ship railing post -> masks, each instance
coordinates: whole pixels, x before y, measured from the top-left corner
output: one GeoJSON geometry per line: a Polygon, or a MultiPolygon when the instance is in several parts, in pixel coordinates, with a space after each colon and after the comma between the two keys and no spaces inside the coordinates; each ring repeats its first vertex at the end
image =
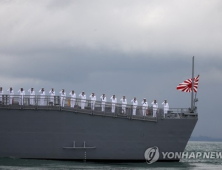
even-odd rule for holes
{"type": "Polygon", "coordinates": [[[0,105],[3,105],[4,98],[4,94],[3,96],[2,94],[1,99],[0,105]]]}
{"type": "Polygon", "coordinates": [[[117,117],[118,111],[118,104],[116,103],[114,107],[115,107],[114,110],[115,108],[114,117],[117,117]]]}
{"type": "Polygon", "coordinates": [[[27,106],[28,104],[27,99],[27,95],[24,95],[24,99],[23,97],[24,101],[23,102],[24,106],[27,106]]]}
{"type": "Polygon", "coordinates": [[[9,95],[6,96],[7,102],[8,107],[10,104],[10,100],[9,95]]]}
{"type": "Polygon", "coordinates": [[[130,112],[129,118],[132,119],[133,106],[132,104],[130,108],[131,109],[130,112]]]}
{"type": "Polygon", "coordinates": [[[4,103],[5,99],[4,101],[5,95],[2,95],[2,104],[1,102],[2,106],[5,102],[4,103]]]}
{"type": "Polygon", "coordinates": [[[102,106],[103,108],[102,103],[101,101],[101,110],[103,113],[104,116],[105,114],[106,106],[106,102],[104,105],[104,111],[102,111],[102,106]]]}
{"type": "Polygon", "coordinates": [[[62,101],[60,96],[58,96],[59,100],[59,110],[62,111],[62,101]]]}
{"type": "Polygon", "coordinates": [[[20,102],[21,106],[20,109],[23,109],[24,104],[25,106],[24,99],[24,95],[22,95],[20,96],[21,100],[21,104],[20,102]]]}
{"type": "Polygon", "coordinates": [[[8,95],[5,95],[5,99],[6,103],[5,101],[6,105],[8,105],[8,95]]]}
{"type": "MultiPolygon", "coordinates": [[[[106,102],[104,105],[103,115],[107,114],[106,113],[106,102]]],[[[103,107],[103,106],[102,105],[102,107],[103,107]]],[[[102,108],[101,109],[102,111],[102,108]]]]}
{"type": "Polygon", "coordinates": [[[10,100],[9,95],[6,95],[7,104],[9,107],[10,103],[10,100]]]}
{"type": "Polygon", "coordinates": [[[1,98],[2,102],[1,100],[1,105],[3,105],[4,101],[4,96],[3,94],[1,98]]]}
{"type": "Polygon", "coordinates": [[[41,97],[42,96],[38,95],[38,107],[40,108],[42,104],[41,101],[41,97]]]}
{"type": "Polygon", "coordinates": [[[75,112],[77,112],[79,108],[78,101],[79,103],[78,98],[76,98],[75,105],[74,106],[75,110],[74,108],[75,112]]]}
{"type": "Polygon", "coordinates": [[[45,96],[44,95],[43,98],[43,103],[42,104],[44,108],[46,100],[45,96]]]}
{"type": "Polygon", "coordinates": [[[117,115],[117,104],[115,104],[114,107],[114,117],[118,116],[117,115]]]}
{"type": "Polygon", "coordinates": [[[5,104],[4,103],[4,95],[2,95],[2,101],[1,105],[5,104]]]}
{"type": "Polygon", "coordinates": [[[7,94],[5,100],[6,98],[6,105],[8,105],[8,96],[7,94]]]}
{"type": "Polygon", "coordinates": [[[36,95],[35,96],[34,101],[35,109],[37,109],[38,105],[38,99],[36,95]]]}
{"type": "MultiPolygon", "coordinates": [[[[76,98],[74,101],[74,108],[71,108],[75,110],[76,104],[76,98]]],[[[71,106],[71,102],[72,102],[70,97],[70,108],[71,106]]]]}
{"type": "Polygon", "coordinates": [[[91,114],[94,115],[94,110],[96,106],[96,101],[92,102],[94,103],[90,102],[92,103],[90,104],[94,106],[91,106],[91,114]]]}
{"type": "Polygon", "coordinates": [[[74,112],[77,112],[78,102],[78,98],[76,98],[74,104],[74,112]]]}
{"type": "Polygon", "coordinates": [[[7,95],[3,95],[3,101],[2,99],[3,103],[1,104],[7,105],[7,95]]]}
{"type": "Polygon", "coordinates": [[[21,98],[21,109],[23,109],[23,105],[25,105],[24,100],[24,95],[20,96],[21,98]]]}
{"type": "Polygon", "coordinates": [[[3,105],[4,101],[4,95],[2,95],[2,100],[1,105],[3,105]]]}
{"type": "Polygon", "coordinates": [[[47,106],[47,109],[49,109],[48,104],[49,100],[49,96],[44,97],[46,98],[45,103],[46,108],[47,106]]]}
{"type": "Polygon", "coordinates": [[[35,94],[34,99],[34,106],[36,109],[37,105],[36,98],[37,98],[35,94]]]}
{"type": "Polygon", "coordinates": [[[9,107],[10,104],[10,100],[9,102],[10,98],[9,100],[9,95],[6,95],[6,103],[8,107],[7,106],[8,110],[10,106],[9,107]]]}
{"type": "Polygon", "coordinates": [[[46,96],[46,105],[48,111],[49,109],[49,103],[48,96],[46,96]]]}
{"type": "Polygon", "coordinates": [[[39,105],[39,96],[37,95],[35,99],[36,105],[36,109],[38,109],[39,105]]]}
{"type": "Polygon", "coordinates": [[[40,105],[40,97],[41,96],[37,95],[37,100],[36,100],[38,108],[40,105]]]}
{"type": "Polygon", "coordinates": [[[106,113],[107,108],[106,110],[107,107],[107,104],[105,102],[104,111],[104,116],[106,113]]]}
{"type": "Polygon", "coordinates": [[[40,94],[38,97],[38,103],[39,109],[42,105],[42,103],[41,99],[42,101],[40,94]]]}
{"type": "Polygon", "coordinates": [[[27,106],[30,106],[30,101],[29,103],[30,95],[28,95],[27,97],[26,95],[26,100],[27,106]]]}
{"type": "Polygon", "coordinates": [[[156,122],[158,118],[158,109],[157,107],[156,114],[156,122]]]}

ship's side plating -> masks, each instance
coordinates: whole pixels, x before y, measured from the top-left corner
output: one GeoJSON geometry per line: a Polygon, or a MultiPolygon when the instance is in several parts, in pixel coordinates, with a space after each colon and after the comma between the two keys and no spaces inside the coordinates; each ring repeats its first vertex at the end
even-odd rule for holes
{"type": "MultiPolygon", "coordinates": [[[[144,154],[147,148],[157,146],[160,152],[183,152],[187,143],[196,124],[198,118],[185,118],[177,119],[173,118],[161,119],[161,118],[156,121],[151,121],[135,120],[118,117],[102,116],[67,111],[38,109],[12,109],[2,108],[0,111],[0,157],[36,158],[47,159],[63,159],[86,160],[98,160],[145,161],[144,154]]],[[[162,154],[158,160],[163,160],[162,154]]],[[[166,159],[163,161],[170,161],[166,159]]]]}

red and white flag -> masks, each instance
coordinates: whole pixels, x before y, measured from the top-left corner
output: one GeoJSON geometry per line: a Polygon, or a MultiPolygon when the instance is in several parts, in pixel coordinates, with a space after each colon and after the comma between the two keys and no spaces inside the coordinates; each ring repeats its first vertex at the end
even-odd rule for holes
{"type": "MultiPolygon", "coordinates": [[[[188,79],[181,83],[177,86],[177,90],[179,90],[183,92],[191,92],[192,90],[192,78],[190,79],[188,79]]],[[[193,90],[196,94],[197,91],[199,79],[199,74],[198,76],[194,78],[194,83],[193,90]]]]}

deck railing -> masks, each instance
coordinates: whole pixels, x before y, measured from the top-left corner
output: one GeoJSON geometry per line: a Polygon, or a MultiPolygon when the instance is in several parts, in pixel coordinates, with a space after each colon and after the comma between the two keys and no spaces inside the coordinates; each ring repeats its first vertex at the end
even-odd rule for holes
{"type": "MultiPolygon", "coordinates": [[[[69,97],[65,97],[62,101],[60,96],[50,96],[44,95],[46,96],[37,95],[33,96],[27,95],[22,96],[18,95],[8,96],[10,95],[3,95],[0,99],[0,108],[15,109],[32,109],[61,110],[83,113],[94,115],[108,116],[125,118],[143,120],[156,122],[160,119],[164,119],[164,113],[163,108],[158,108],[156,117],[153,117],[153,110],[150,106],[146,109],[141,106],[136,106],[136,111],[133,112],[134,108],[133,105],[127,105],[123,106],[121,103],[117,103],[114,105],[110,102],[106,102],[105,104],[100,101],[83,100],[79,98],[73,99],[69,97]],[[82,107],[84,103],[84,108],[82,107]],[[74,103],[74,107],[72,107],[73,105],[74,103]],[[132,113],[136,113],[135,115],[132,113]]],[[[170,108],[168,112],[165,117],[166,118],[176,119],[187,118],[197,118],[197,113],[190,114],[188,108],[170,108]]]]}

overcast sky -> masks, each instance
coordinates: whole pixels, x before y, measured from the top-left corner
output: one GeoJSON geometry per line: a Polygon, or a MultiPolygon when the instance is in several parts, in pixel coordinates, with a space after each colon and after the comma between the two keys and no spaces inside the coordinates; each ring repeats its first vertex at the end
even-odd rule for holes
{"type": "Polygon", "coordinates": [[[174,108],[183,107],[190,107],[190,94],[176,91],[176,86],[183,81],[191,77],[192,56],[195,56],[195,76],[200,75],[200,81],[197,95],[199,99],[198,105],[199,117],[193,136],[203,135],[213,137],[222,138],[222,113],[221,109],[222,65],[222,0],[216,0],[97,0],[40,0],[36,1],[24,0],[0,0],[0,58],[1,62],[0,73],[0,85],[6,91],[11,85],[16,92],[22,86],[26,91],[33,86],[37,92],[43,86],[48,94],[51,87],[55,87],[56,95],[63,88],[68,92],[74,89],[78,95],[83,89],[88,97],[91,92],[95,92],[98,98],[104,92],[109,99],[112,94],[116,94],[118,101],[124,94],[130,101],[135,95],[139,102],[146,96],[149,104],[156,98],[160,105],[164,99],[168,99],[170,106],[174,108]]]}

